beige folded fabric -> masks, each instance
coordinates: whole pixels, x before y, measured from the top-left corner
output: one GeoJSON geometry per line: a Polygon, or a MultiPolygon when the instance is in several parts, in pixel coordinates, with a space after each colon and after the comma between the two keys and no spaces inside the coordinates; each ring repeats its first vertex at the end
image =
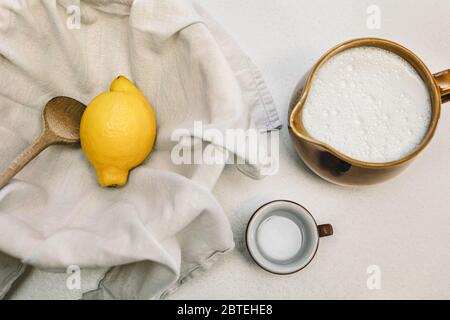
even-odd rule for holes
{"type": "MultiPolygon", "coordinates": [[[[256,68],[223,31],[196,5],[184,0],[101,0],[69,1],[3,0],[0,5],[0,147],[1,170],[37,136],[41,128],[41,111],[47,100],[59,95],[71,96],[85,103],[107,88],[111,80],[121,73],[133,80],[151,102],[157,114],[158,134],[155,149],[143,165],[132,171],[128,185],[121,189],[103,189],[98,186],[94,172],[78,147],[52,146],[31,163],[12,181],[0,191],[0,251],[27,264],[46,270],[65,272],[71,264],[84,268],[113,267],[104,277],[97,290],[85,294],[85,298],[134,298],[141,299],[161,297],[175,289],[179,284],[210,265],[219,255],[233,248],[233,237],[226,215],[210,191],[224,169],[222,164],[176,165],[171,158],[171,151],[175,144],[170,137],[175,129],[186,128],[191,136],[194,121],[200,121],[208,127],[222,131],[231,128],[273,130],[280,126],[273,102],[256,68]]],[[[5,293],[14,279],[13,274],[23,266],[2,263],[0,258],[0,293],[5,293]]],[[[225,146],[213,144],[219,153],[225,146]]]]}

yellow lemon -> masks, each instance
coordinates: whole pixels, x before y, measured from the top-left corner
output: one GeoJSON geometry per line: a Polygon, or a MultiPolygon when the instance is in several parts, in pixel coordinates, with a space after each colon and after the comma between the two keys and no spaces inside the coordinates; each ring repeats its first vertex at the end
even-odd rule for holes
{"type": "Polygon", "coordinates": [[[154,111],[150,104],[141,91],[129,80],[123,76],[119,76],[111,83],[109,92],[102,93],[93,99],[88,105],[82,117],[80,128],[80,137],[82,149],[90,162],[95,168],[100,185],[106,187],[119,187],[127,183],[129,170],[137,166],[143,162],[152,150],[156,136],[156,120],[154,111]]]}

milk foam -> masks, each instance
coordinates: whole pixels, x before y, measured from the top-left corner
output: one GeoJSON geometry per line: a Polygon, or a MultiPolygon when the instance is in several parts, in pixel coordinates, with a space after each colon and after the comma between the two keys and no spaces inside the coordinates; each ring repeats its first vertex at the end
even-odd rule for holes
{"type": "Polygon", "coordinates": [[[340,152],[356,160],[379,163],[398,160],[415,150],[422,141],[427,132],[431,118],[431,105],[429,93],[425,84],[419,75],[409,63],[394,53],[374,47],[360,47],[346,50],[333,57],[321,66],[312,82],[311,88],[303,109],[303,124],[310,136],[333,147],[340,152]]]}

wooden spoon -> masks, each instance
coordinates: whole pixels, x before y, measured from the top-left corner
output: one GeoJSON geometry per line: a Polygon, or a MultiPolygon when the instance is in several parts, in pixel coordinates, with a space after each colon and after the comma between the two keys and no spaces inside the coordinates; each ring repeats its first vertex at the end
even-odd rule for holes
{"type": "Polygon", "coordinates": [[[86,106],[77,100],[68,97],[60,96],[52,99],[47,103],[43,111],[43,120],[44,126],[41,134],[38,139],[13,161],[10,165],[0,176],[0,189],[33,159],[41,152],[49,146],[55,144],[73,144],[79,142],[80,138],[79,133],[80,124],[82,115],[86,106]]]}

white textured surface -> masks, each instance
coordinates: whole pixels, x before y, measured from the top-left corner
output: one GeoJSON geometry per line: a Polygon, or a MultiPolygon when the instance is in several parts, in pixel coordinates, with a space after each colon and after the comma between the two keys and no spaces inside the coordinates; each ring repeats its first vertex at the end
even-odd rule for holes
{"type": "MultiPolygon", "coordinates": [[[[286,298],[299,299],[330,298],[341,299],[350,298],[371,299],[394,298],[450,298],[450,210],[448,204],[450,193],[450,105],[444,105],[439,127],[433,140],[422,155],[400,177],[380,185],[362,189],[338,187],[315,177],[297,158],[290,144],[286,125],[283,129],[279,174],[260,181],[251,180],[232,168],[228,168],[215,189],[215,194],[232,221],[237,247],[234,252],[221,260],[205,275],[185,284],[172,298],[203,299],[230,298],[286,298]],[[263,271],[252,262],[245,249],[244,236],[246,224],[253,211],[263,203],[278,198],[292,199],[302,204],[311,211],[319,223],[332,223],[335,229],[334,237],[322,239],[317,256],[307,268],[296,274],[285,276],[276,276],[263,271]],[[367,267],[375,264],[381,268],[381,290],[367,290],[367,267]]],[[[375,1],[337,1],[321,0],[309,1],[287,0],[200,0],[202,4],[222,23],[261,69],[278,105],[283,120],[287,118],[287,107],[291,93],[297,81],[326,50],[338,43],[352,38],[366,36],[384,37],[401,43],[414,51],[436,72],[450,67],[450,21],[448,17],[450,2],[439,0],[416,1],[398,0],[376,0],[381,9],[382,23],[380,30],[367,30],[366,25],[366,8],[375,1]]],[[[20,285],[13,298],[75,298],[80,294],[76,291],[69,292],[65,287],[66,275],[52,276],[35,271],[26,278],[27,282],[20,285]]],[[[82,280],[84,288],[91,287],[95,279],[92,272],[84,272],[82,280]]]]}
{"type": "Polygon", "coordinates": [[[428,88],[417,72],[406,60],[391,52],[379,48],[369,47],[360,47],[347,50],[336,55],[321,66],[313,79],[310,91],[302,111],[303,124],[308,133],[314,138],[329,145],[351,158],[363,161],[380,163],[398,160],[413,152],[422,141],[428,130],[432,112],[428,88]]]}

